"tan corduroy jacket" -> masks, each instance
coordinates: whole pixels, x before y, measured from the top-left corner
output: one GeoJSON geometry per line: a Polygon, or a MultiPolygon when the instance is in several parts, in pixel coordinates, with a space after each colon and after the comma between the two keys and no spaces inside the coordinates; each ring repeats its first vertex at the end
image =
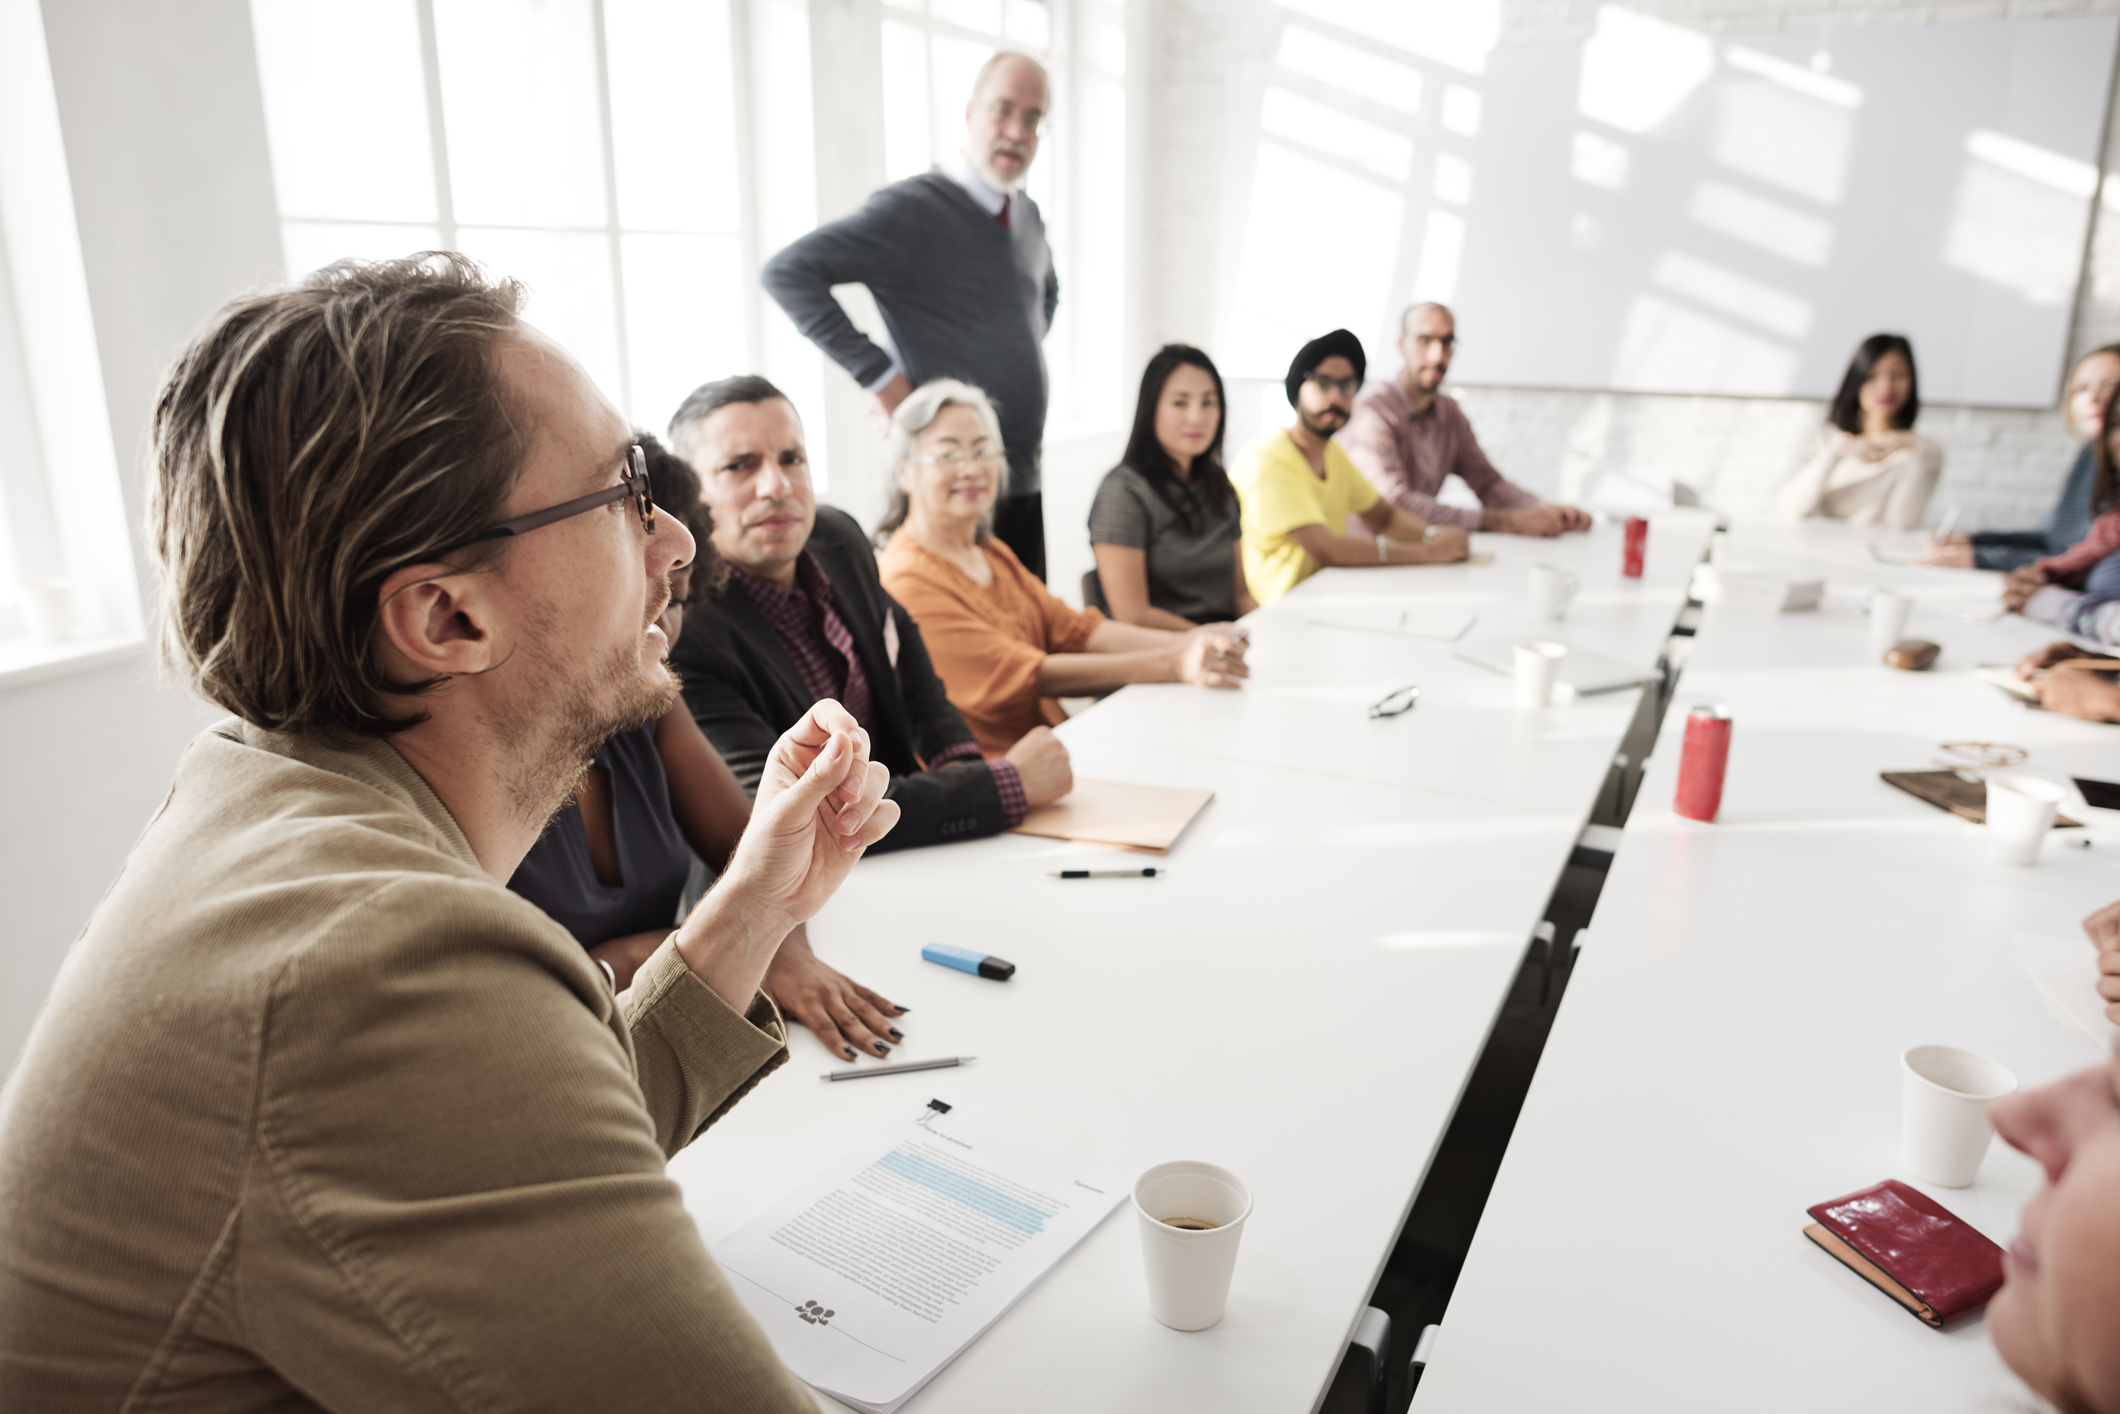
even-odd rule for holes
{"type": "Polygon", "coordinates": [[[667,942],[620,997],[565,930],[485,875],[448,810],[389,744],[339,750],[229,722],[203,733],[182,758],[170,795],[73,949],[0,1102],[0,1411],[276,1411],[805,1410],[817,1404],[784,1369],[710,1257],[663,1165],[786,1056],[782,1023],[763,996],[741,1017],[691,974],[667,942]]]}

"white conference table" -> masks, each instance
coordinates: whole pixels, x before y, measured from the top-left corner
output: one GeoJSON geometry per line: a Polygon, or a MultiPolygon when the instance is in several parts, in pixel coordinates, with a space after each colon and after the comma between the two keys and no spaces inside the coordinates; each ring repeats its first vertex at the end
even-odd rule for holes
{"type": "Polygon", "coordinates": [[[1529,564],[1579,560],[1587,585],[1564,634],[1652,667],[1683,601],[1686,572],[1706,546],[1704,517],[1659,524],[1647,584],[1620,584],[1617,527],[1555,543],[1477,537],[1495,563],[1449,569],[1328,572],[1253,620],[1258,674],[1243,692],[1129,687],[1061,727],[1077,776],[1213,789],[1217,796],[1171,853],[1166,879],[1062,882],[1049,876],[1065,864],[1141,862],[1142,856],[1015,835],[866,859],[810,930],[822,957],[912,1009],[897,1058],[976,1054],[977,1065],[834,1085],[817,1078],[838,1065],[806,1031],[792,1037],[793,1060],[670,1165],[710,1245],[911,1106],[937,1096],[1123,1178],[1175,1156],[1211,1159],[1242,1173],[1256,1193],[1226,1319],[1210,1331],[1181,1335],[1149,1317],[1133,1218],[1122,1208],[908,1405],[908,1410],[1283,1410],[1313,1408],[1329,1383],[1635,709],[1635,689],[1527,713],[1514,707],[1509,679],[1451,659],[1446,645],[1305,627],[1306,602],[1332,597],[1420,605],[1445,592],[1478,604],[1483,621],[1515,633],[1529,564]],[[921,962],[928,942],[980,947],[1017,963],[1016,978],[1000,985],[921,962]],[[1407,680],[1425,688],[1414,713],[1372,723],[1367,704],[1407,680]]]}
{"type": "MultiPolygon", "coordinates": [[[[1981,662],[2008,662],[2054,635],[2017,619],[1974,625],[1951,615],[1993,598],[1995,576],[1867,564],[1856,537],[1836,527],[1734,533],[1725,560],[1824,567],[1833,592],[1819,613],[1775,615],[1712,607],[1706,615],[1416,1399],[1416,1409],[1737,1410],[2030,1407],[1975,1316],[1938,1333],[1923,1326],[1801,1236],[1808,1206],[1899,1176],[1900,1051],[1920,1043],[1958,1044],[2001,1059],[2028,1088],[2100,1060],[2098,1043],[2060,1023],[2011,949],[2017,932],[2080,941],[2079,919],[2120,895],[2120,814],[2063,806],[2089,829],[2054,832],[2035,868],[1989,861],[1982,832],[1877,780],[1880,770],[1930,769],[1944,740],[2008,741],[2031,751],[2019,770],[2057,780],[2120,775],[2120,732],[2023,707],[1968,671],[1981,662]],[[1671,809],[1687,705],[1722,701],[1736,719],[1721,816],[1710,826],[1679,820],[1671,809]],[[1900,584],[1920,596],[1908,632],[1944,646],[1936,669],[1913,675],[1875,665],[1853,588],[1863,582],[1900,584]]],[[[2036,1165],[1997,1142],[1971,1189],[1925,1191],[2003,1245],[2040,1178],[2036,1165]]],[[[2081,946],[2081,986],[2095,976],[2088,944],[2081,946]]]]}

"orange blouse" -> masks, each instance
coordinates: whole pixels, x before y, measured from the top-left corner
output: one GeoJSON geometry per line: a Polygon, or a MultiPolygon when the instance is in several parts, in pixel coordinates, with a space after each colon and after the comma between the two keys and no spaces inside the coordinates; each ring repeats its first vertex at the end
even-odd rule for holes
{"type": "Polygon", "coordinates": [[[986,757],[1000,756],[1036,725],[1058,725],[1066,717],[1056,700],[1037,695],[1041,664],[1048,654],[1081,652],[1105,616],[1093,608],[1078,613],[1052,594],[997,537],[981,543],[995,581],[985,588],[901,530],[893,535],[880,558],[882,584],[915,620],[950,701],[960,710],[986,757]]]}

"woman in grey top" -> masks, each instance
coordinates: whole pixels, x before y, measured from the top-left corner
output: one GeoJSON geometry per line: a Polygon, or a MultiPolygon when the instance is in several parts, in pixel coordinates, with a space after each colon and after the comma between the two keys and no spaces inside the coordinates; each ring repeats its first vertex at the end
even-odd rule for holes
{"type": "Polygon", "coordinates": [[[1219,372],[1204,351],[1172,343],[1152,357],[1144,374],[1130,438],[1122,462],[1105,476],[1089,512],[1089,530],[1106,612],[1122,622],[1183,632],[1201,624],[1229,622],[1257,608],[1243,575],[1238,502],[1222,464],[1224,394],[1219,372]]]}

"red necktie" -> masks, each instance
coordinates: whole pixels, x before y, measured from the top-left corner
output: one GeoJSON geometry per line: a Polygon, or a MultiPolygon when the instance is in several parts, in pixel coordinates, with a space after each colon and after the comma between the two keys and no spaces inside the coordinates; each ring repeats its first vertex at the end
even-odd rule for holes
{"type": "Polygon", "coordinates": [[[1004,230],[1012,230],[1010,216],[1011,198],[1005,197],[1003,205],[994,217],[997,222],[1004,230]]]}

